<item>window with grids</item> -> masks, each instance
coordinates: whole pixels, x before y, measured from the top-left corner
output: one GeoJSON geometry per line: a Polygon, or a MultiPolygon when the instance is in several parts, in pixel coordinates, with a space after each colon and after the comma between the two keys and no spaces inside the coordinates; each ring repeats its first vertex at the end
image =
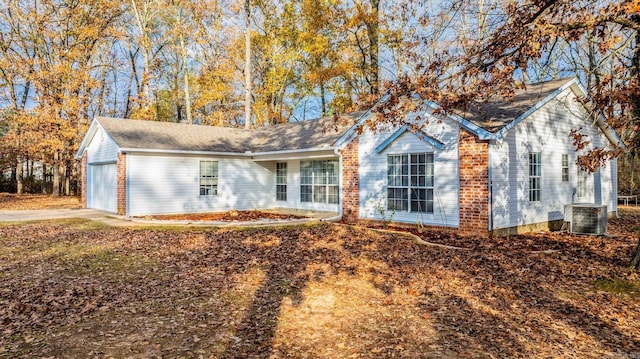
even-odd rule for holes
{"type": "Polygon", "coordinates": [[[569,180],[569,158],[568,154],[563,154],[562,157],[562,164],[561,162],[562,168],[562,182],[568,182],[569,180]]]}
{"type": "Polygon", "coordinates": [[[279,201],[287,201],[287,162],[276,162],[276,199],[279,201]]]}
{"type": "Polygon", "coordinates": [[[332,160],[324,161],[301,161],[300,165],[301,185],[300,192],[301,198],[301,202],[326,203],[334,204],[339,202],[338,172],[338,161],[332,160]]]}
{"type": "Polygon", "coordinates": [[[529,201],[533,202],[541,200],[541,153],[529,153],[529,201]]]}
{"type": "Polygon", "coordinates": [[[578,168],[578,172],[577,185],[576,191],[577,197],[578,197],[582,198],[587,197],[588,191],[587,183],[588,179],[588,173],[580,168],[578,168]]]}
{"type": "Polygon", "coordinates": [[[200,174],[199,181],[200,191],[200,195],[203,196],[217,195],[218,189],[218,161],[200,161],[200,174]]]}
{"type": "Polygon", "coordinates": [[[413,153],[409,154],[388,155],[387,207],[389,210],[413,212],[433,213],[434,183],[434,157],[432,153],[413,153]]]}

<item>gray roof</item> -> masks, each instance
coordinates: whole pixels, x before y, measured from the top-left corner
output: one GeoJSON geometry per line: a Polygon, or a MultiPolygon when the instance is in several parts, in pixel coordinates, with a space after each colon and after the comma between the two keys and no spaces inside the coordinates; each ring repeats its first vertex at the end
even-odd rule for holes
{"type": "Polygon", "coordinates": [[[526,112],[542,100],[567,83],[574,78],[565,78],[526,85],[526,89],[520,89],[515,91],[513,101],[502,100],[471,104],[466,109],[454,111],[456,114],[468,120],[490,132],[497,132],[526,112]]]}
{"type": "MultiPolygon", "coordinates": [[[[276,125],[251,129],[207,126],[176,123],[97,117],[98,121],[120,148],[128,149],[234,153],[257,153],[329,148],[367,112],[355,112],[350,114],[340,116],[337,120],[332,117],[276,125]]],[[[527,85],[525,89],[516,90],[513,101],[491,101],[470,105],[467,109],[454,111],[460,116],[493,133],[497,132],[533,107],[539,102],[570,81],[570,77],[540,83],[527,85]]]]}
{"type": "Polygon", "coordinates": [[[292,150],[301,150],[330,147],[345,133],[363,113],[359,112],[341,116],[336,120],[332,117],[326,117],[318,119],[270,126],[251,129],[220,127],[164,122],[97,117],[98,121],[120,148],[131,149],[209,152],[242,153],[249,151],[253,153],[292,150]]]}

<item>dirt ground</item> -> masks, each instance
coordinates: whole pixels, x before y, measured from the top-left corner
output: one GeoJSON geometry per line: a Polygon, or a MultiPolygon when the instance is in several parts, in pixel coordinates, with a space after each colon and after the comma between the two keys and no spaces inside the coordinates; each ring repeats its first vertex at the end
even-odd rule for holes
{"type": "MultiPolygon", "coordinates": [[[[627,267],[629,256],[638,241],[640,210],[624,209],[621,218],[610,221],[610,237],[575,236],[556,233],[493,239],[491,244],[479,245],[480,240],[472,237],[448,238],[471,250],[454,250],[421,245],[405,236],[333,224],[254,229],[114,228],[87,221],[73,220],[1,225],[0,235],[0,357],[138,357],[289,358],[521,358],[544,357],[585,358],[630,358],[640,356],[640,276],[627,267]]],[[[433,241],[455,235],[450,232],[432,232],[423,235],[433,241]]]]}

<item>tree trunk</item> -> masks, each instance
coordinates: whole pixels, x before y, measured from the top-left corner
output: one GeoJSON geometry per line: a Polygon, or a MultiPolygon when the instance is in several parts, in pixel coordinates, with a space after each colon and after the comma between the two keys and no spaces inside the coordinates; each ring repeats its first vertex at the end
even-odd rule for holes
{"type": "Polygon", "coordinates": [[[325,117],[327,114],[326,108],[325,87],[324,81],[323,80],[320,84],[321,96],[322,113],[322,117],[325,117]]]}
{"type": "MultiPolygon", "coordinates": [[[[181,56],[184,68],[184,97],[186,117],[189,124],[193,124],[191,109],[191,100],[189,82],[189,71],[187,55],[187,51],[185,45],[184,36],[181,28],[180,30],[179,41],[181,53],[181,56]]],[[[181,11],[183,10],[178,10],[178,26],[182,27],[181,26],[181,11]]]]}
{"type": "Polygon", "coordinates": [[[632,259],[630,264],[634,269],[639,270],[640,270],[640,239],[632,255],[632,259]]]}
{"type": "MultiPolygon", "coordinates": [[[[640,95],[638,95],[638,91],[631,91],[630,101],[632,109],[631,114],[631,122],[628,127],[631,130],[628,141],[629,146],[633,151],[640,148],[640,137],[638,133],[640,130],[640,95]]],[[[636,30],[635,35],[635,46],[631,65],[632,67],[631,72],[632,76],[636,81],[640,82],[640,31],[636,30]]],[[[640,15],[634,14],[632,17],[633,21],[640,26],[640,15]]]]}
{"type": "Polygon", "coordinates": [[[57,150],[54,154],[54,158],[52,172],[53,172],[52,195],[55,196],[60,196],[60,177],[59,158],[59,154],[57,150]]]}
{"type": "Polygon", "coordinates": [[[42,183],[41,190],[42,194],[47,194],[47,177],[46,166],[43,162],[42,167],[42,183]]]}
{"type": "Polygon", "coordinates": [[[70,196],[70,179],[71,173],[70,168],[70,164],[67,162],[64,168],[64,173],[63,171],[64,177],[64,193],[62,193],[66,196],[70,196]]]}
{"type": "Polygon", "coordinates": [[[250,22],[250,0],[245,0],[245,22],[246,26],[245,35],[245,85],[246,89],[245,96],[245,128],[249,129],[251,126],[251,100],[252,94],[251,71],[251,38],[250,29],[251,31],[250,22]]]}
{"type": "MultiPolygon", "coordinates": [[[[141,14],[136,4],[135,0],[131,0],[131,7],[133,10],[138,28],[140,32],[141,39],[140,44],[142,49],[143,63],[144,68],[141,75],[140,86],[138,89],[138,99],[142,98],[142,102],[139,107],[144,110],[146,116],[148,116],[148,111],[150,107],[150,90],[149,86],[150,66],[150,55],[149,57],[150,49],[150,41],[147,29],[147,16],[148,12],[147,3],[143,3],[143,13],[141,14]]],[[[131,66],[135,66],[134,62],[131,66]]]]}
{"type": "Polygon", "coordinates": [[[370,87],[370,93],[374,95],[378,95],[380,86],[379,81],[379,10],[380,0],[371,0],[372,20],[367,24],[368,36],[370,45],[369,54],[370,64],[369,76],[371,76],[370,87]]]}
{"type": "Polygon", "coordinates": [[[23,172],[24,168],[23,167],[23,163],[21,159],[17,159],[16,172],[16,193],[19,195],[23,194],[23,177],[24,179],[23,172]]]}

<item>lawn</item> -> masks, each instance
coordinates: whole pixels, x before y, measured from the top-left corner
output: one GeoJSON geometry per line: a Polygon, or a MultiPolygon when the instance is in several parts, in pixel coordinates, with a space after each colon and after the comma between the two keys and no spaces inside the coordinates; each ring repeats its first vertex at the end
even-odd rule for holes
{"type": "Polygon", "coordinates": [[[0,210],[28,210],[51,209],[81,208],[80,199],[76,196],[54,196],[48,195],[26,194],[19,195],[7,193],[0,193],[0,210]]]}
{"type": "Polygon", "coordinates": [[[419,244],[405,236],[333,224],[261,229],[115,228],[80,220],[1,225],[0,233],[0,357],[132,357],[297,358],[398,357],[405,358],[530,357],[631,358],[640,356],[640,277],[625,266],[637,240],[640,212],[627,212],[622,219],[611,221],[613,238],[552,234],[510,237],[486,242],[442,232],[426,232],[423,238],[457,244],[474,250],[455,250],[419,244]]]}

